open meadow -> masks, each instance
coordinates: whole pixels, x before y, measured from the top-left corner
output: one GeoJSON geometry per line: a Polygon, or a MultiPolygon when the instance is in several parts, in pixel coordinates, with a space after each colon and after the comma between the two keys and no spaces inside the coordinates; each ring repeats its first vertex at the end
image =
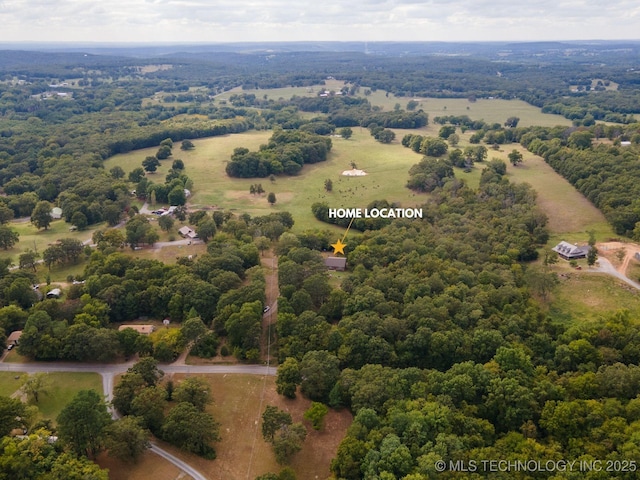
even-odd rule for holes
{"type": "MultiPolygon", "coordinates": [[[[453,115],[457,116],[466,115],[475,120],[483,120],[490,123],[498,123],[503,124],[508,117],[520,117],[519,126],[553,126],[557,125],[572,126],[572,121],[560,115],[542,113],[541,109],[520,100],[508,100],[491,98],[485,99],[477,99],[474,103],[465,98],[398,97],[383,90],[372,91],[370,95],[363,94],[368,88],[363,86],[357,95],[363,98],[367,98],[372,105],[381,107],[385,111],[393,110],[398,103],[403,110],[411,99],[420,102],[416,109],[421,109],[428,113],[430,122],[437,116],[453,115]]],[[[321,89],[338,91],[344,86],[344,82],[335,80],[327,80],[324,86],[276,88],[272,89],[252,89],[244,90],[238,87],[216,97],[216,102],[229,99],[231,95],[244,93],[253,94],[258,98],[279,99],[290,99],[293,95],[315,97],[321,89]]]]}
{"type": "MultiPolygon", "coordinates": [[[[274,211],[289,211],[295,219],[294,229],[298,231],[310,228],[326,228],[325,224],[319,222],[311,215],[311,204],[320,201],[325,201],[335,207],[364,207],[373,200],[382,199],[398,202],[407,207],[418,205],[425,198],[405,188],[409,168],[419,160],[415,153],[405,148],[397,141],[389,145],[380,144],[374,140],[366,129],[355,128],[353,137],[348,140],[337,137],[332,138],[333,146],[327,161],[305,166],[300,174],[294,177],[280,176],[273,182],[266,178],[241,179],[228,177],[225,172],[225,166],[235,148],[244,147],[254,150],[268,141],[271,131],[248,132],[242,134],[194,140],[195,149],[188,151],[174,150],[174,157],[182,159],[185,164],[185,173],[195,181],[190,204],[192,208],[216,208],[259,215],[264,215],[274,211]],[[277,202],[272,208],[267,201],[266,194],[254,195],[249,193],[250,185],[261,182],[265,192],[275,192],[277,202]],[[363,177],[344,177],[341,172],[350,169],[352,162],[368,174],[363,177]],[[325,192],[324,185],[326,178],[333,181],[333,192],[325,192]]],[[[149,148],[115,156],[105,161],[105,169],[118,165],[128,172],[139,166],[146,156],[154,154],[157,149],[149,148]]],[[[150,179],[162,180],[170,167],[172,160],[164,160],[156,173],[148,175],[150,179]]]]}

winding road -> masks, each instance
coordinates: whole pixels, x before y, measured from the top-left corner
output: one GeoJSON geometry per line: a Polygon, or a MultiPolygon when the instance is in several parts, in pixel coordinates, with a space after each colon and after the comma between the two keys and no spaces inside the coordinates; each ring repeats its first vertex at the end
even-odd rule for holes
{"type": "MultiPolygon", "coordinates": [[[[128,368],[132,366],[134,362],[111,364],[89,364],[58,362],[18,363],[5,363],[0,361],[0,371],[27,373],[50,372],[94,372],[101,375],[104,393],[107,401],[112,401],[113,395],[114,377],[118,374],[125,373],[128,368]]],[[[201,374],[246,374],[276,376],[277,368],[261,365],[197,365],[170,364],[158,366],[164,373],[201,374]]],[[[207,480],[209,479],[185,462],[171,454],[152,442],[150,447],[151,451],[172,463],[195,480],[207,480]]],[[[112,408],[111,413],[113,417],[117,418],[117,413],[112,408]]]]}

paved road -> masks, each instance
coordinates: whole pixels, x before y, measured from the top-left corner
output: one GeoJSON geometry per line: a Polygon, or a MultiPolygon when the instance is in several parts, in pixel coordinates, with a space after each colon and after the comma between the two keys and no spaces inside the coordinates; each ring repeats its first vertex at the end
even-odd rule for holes
{"type": "MultiPolygon", "coordinates": [[[[8,371],[34,373],[39,372],[95,372],[101,375],[104,393],[108,401],[112,400],[113,396],[114,376],[125,372],[134,362],[115,364],[89,364],[54,362],[42,362],[21,364],[0,362],[0,371],[8,371]]],[[[160,369],[166,373],[205,374],[249,374],[274,376],[278,372],[276,368],[260,365],[192,365],[170,364],[168,365],[160,365],[160,369]]],[[[150,450],[164,458],[192,477],[196,480],[208,480],[205,476],[183,461],[151,442],[150,450]]],[[[118,417],[116,410],[110,409],[113,419],[118,417]]]]}
{"type": "Polygon", "coordinates": [[[151,451],[164,458],[176,466],[189,475],[195,480],[208,480],[206,477],[185,462],[169,453],[153,443],[151,443],[150,448],[151,451]]]}

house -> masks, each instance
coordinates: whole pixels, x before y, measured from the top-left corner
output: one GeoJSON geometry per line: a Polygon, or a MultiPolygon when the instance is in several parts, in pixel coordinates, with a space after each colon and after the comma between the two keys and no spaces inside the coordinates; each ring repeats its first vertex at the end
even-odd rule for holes
{"type": "Polygon", "coordinates": [[[19,343],[19,340],[22,334],[22,331],[13,331],[9,336],[6,341],[7,345],[16,345],[16,347],[19,343]]]}
{"type": "Polygon", "coordinates": [[[136,331],[140,334],[144,335],[148,335],[152,333],[155,329],[154,325],[146,324],[124,324],[119,326],[118,330],[121,331],[130,328],[136,331]]]}
{"type": "Polygon", "coordinates": [[[187,226],[182,226],[178,231],[178,232],[183,238],[187,238],[194,239],[198,237],[197,233],[191,228],[187,226]]]}
{"type": "Polygon", "coordinates": [[[46,298],[60,298],[60,297],[62,294],[61,289],[57,288],[55,288],[46,293],[46,298]]]}
{"type": "Polygon", "coordinates": [[[552,248],[553,251],[557,252],[560,256],[566,260],[571,260],[583,258],[587,258],[586,257],[591,248],[590,246],[580,246],[561,241],[559,244],[552,248]]]}
{"type": "Polygon", "coordinates": [[[346,268],[346,257],[327,257],[325,260],[325,265],[329,270],[344,271],[346,268]]]}

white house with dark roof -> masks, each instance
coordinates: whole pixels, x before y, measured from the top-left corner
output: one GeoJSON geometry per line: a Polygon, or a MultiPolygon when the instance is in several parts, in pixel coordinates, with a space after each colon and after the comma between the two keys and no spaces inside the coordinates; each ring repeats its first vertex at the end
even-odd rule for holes
{"type": "Polygon", "coordinates": [[[552,248],[553,251],[557,252],[560,256],[566,260],[571,260],[583,258],[586,258],[587,255],[591,248],[591,247],[587,245],[583,246],[574,245],[564,241],[561,241],[559,244],[552,248]]]}

